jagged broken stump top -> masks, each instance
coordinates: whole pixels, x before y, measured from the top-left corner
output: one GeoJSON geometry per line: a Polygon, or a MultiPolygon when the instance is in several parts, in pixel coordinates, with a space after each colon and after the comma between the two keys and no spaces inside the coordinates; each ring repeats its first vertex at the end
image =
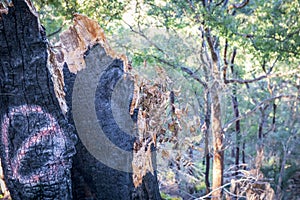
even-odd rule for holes
{"type": "Polygon", "coordinates": [[[111,56],[113,58],[118,58],[124,61],[124,71],[127,72],[127,59],[125,55],[119,55],[112,50],[109,45],[106,38],[103,30],[96,21],[90,19],[86,16],[79,14],[74,14],[74,25],[70,27],[60,35],[60,41],[62,45],[62,50],[64,54],[64,60],[68,65],[69,70],[74,73],[81,70],[85,68],[84,54],[88,49],[97,44],[100,44],[105,50],[107,55],[111,56]]]}

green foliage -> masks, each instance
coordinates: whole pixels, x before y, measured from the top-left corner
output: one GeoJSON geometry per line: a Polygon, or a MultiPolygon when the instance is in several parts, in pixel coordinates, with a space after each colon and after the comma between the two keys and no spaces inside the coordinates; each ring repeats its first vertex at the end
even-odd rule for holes
{"type": "Polygon", "coordinates": [[[167,194],[166,194],[162,192],[159,194],[161,194],[161,198],[164,200],[182,200],[182,198],[178,197],[172,197],[167,194]]]}
{"type": "Polygon", "coordinates": [[[195,188],[197,192],[204,191],[206,188],[206,186],[204,182],[202,182],[200,183],[195,185],[195,188]]]}
{"type": "Polygon", "coordinates": [[[94,1],[72,0],[71,1],[65,0],[37,0],[33,2],[39,13],[41,22],[46,28],[47,33],[50,34],[67,27],[72,23],[73,14],[77,13],[84,14],[88,16],[93,19],[97,20],[100,25],[107,33],[113,31],[115,26],[122,17],[126,9],[126,6],[128,2],[115,0],[109,1],[106,0],[102,1],[94,1]]]}

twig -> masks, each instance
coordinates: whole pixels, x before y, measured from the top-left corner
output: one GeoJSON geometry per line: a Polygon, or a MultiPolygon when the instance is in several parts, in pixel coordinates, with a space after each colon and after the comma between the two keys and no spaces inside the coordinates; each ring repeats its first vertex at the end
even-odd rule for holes
{"type": "Polygon", "coordinates": [[[128,26],[129,26],[130,30],[135,33],[139,35],[144,38],[144,39],[150,43],[150,45],[154,46],[157,50],[166,55],[164,51],[164,50],[159,47],[146,36],[140,29],[140,27],[138,31],[133,28],[133,26],[132,26],[125,21],[123,20],[124,23],[128,26]]]}
{"type": "Polygon", "coordinates": [[[244,79],[246,80],[238,79],[227,79],[223,82],[228,83],[233,83],[246,84],[256,82],[262,80],[266,78],[270,78],[286,76],[291,75],[298,73],[299,73],[299,69],[295,69],[295,70],[290,71],[286,73],[281,72],[273,74],[268,73],[266,74],[253,79],[244,79]]]}
{"type": "Polygon", "coordinates": [[[190,69],[186,67],[181,67],[181,69],[182,71],[187,73],[188,74],[194,79],[200,83],[206,88],[207,88],[207,84],[203,81],[201,80],[199,76],[198,76],[190,69]]]}
{"type": "Polygon", "coordinates": [[[60,27],[55,31],[47,35],[48,38],[53,36],[60,32],[62,30],[62,26],[60,27]]]}
{"type": "MultiPolygon", "coordinates": [[[[140,27],[138,31],[136,30],[129,24],[125,21],[123,19],[123,22],[127,25],[128,25],[132,32],[133,32],[139,35],[145,39],[153,46],[159,51],[168,57],[168,56],[164,51],[164,50],[159,47],[146,36],[140,29],[140,27]]],[[[196,75],[196,73],[192,72],[192,70],[187,67],[180,67],[180,69],[184,72],[185,72],[191,76],[191,77],[202,85],[206,88],[207,88],[207,84],[203,81],[201,80],[199,76],[196,75]]],[[[175,69],[178,68],[176,65],[169,62],[164,59],[161,58],[156,56],[152,55],[152,57],[163,63],[168,65],[175,69]]]]}
{"type": "MultiPolygon", "coordinates": [[[[197,74],[193,72],[192,71],[190,68],[182,66],[181,68],[180,66],[180,69],[184,72],[185,72],[189,75],[195,80],[201,84],[204,88],[207,88],[207,84],[203,81],[201,80],[199,76],[195,75],[197,74]]],[[[158,61],[167,65],[174,68],[174,69],[178,68],[176,65],[169,62],[165,60],[153,55],[152,57],[158,60],[158,61]]]]}
{"type": "Polygon", "coordinates": [[[232,193],[226,189],[224,187],[224,191],[230,195],[238,198],[246,198],[246,196],[243,196],[237,195],[233,193],[232,193]]]}
{"type": "Polygon", "coordinates": [[[196,200],[200,200],[205,199],[211,195],[213,193],[218,190],[223,189],[223,188],[228,186],[232,184],[230,183],[226,183],[228,184],[225,184],[220,187],[213,190],[207,194],[199,198],[194,199],[196,200]]]}

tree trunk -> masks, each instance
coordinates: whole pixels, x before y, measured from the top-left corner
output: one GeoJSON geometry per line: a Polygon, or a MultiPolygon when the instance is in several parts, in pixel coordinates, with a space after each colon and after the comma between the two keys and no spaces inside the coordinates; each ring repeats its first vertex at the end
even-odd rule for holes
{"type": "Polygon", "coordinates": [[[217,87],[218,86],[214,85],[211,90],[212,108],[212,122],[213,142],[214,151],[213,164],[213,173],[212,190],[216,190],[212,193],[212,199],[220,199],[222,196],[222,189],[216,189],[219,188],[223,185],[223,168],[224,162],[223,141],[223,136],[221,126],[221,112],[220,101],[217,87]]]}
{"type": "Polygon", "coordinates": [[[2,12],[0,22],[0,61],[1,91],[0,102],[1,106],[0,110],[1,120],[1,157],[6,184],[11,194],[12,199],[16,200],[33,199],[72,199],[71,186],[71,158],[75,152],[75,148],[74,133],[72,127],[68,123],[61,110],[58,101],[55,96],[53,83],[51,79],[51,75],[47,68],[47,42],[44,30],[40,25],[35,11],[29,1],[15,0],[7,10],[7,14],[2,12]]]}
{"type": "Polygon", "coordinates": [[[281,163],[279,176],[278,178],[278,182],[276,188],[276,199],[282,199],[282,187],[283,177],[285,172],[285,168],[287,157],[287,148],[284,143],[283,146],[283,155],[281,163]]]}
{"type": "Polygon", "coordinates": [[[205,126],[203,132],[204,130],[205,138],[205,165],[205,177],[206,193],[207,195],[210,191],[210,184],[209,180],[210,166],[210,158],[211,156],[209,150],[209,133],[211,113],[210,102],[209,97],[209,93],[207,89],[206,91],[206,107],[205,122],[205,126]]]}
{"type": "MultiPolygon", "coordinates": [[[[104,48],[97,44],[89,50],[85,58],[86,68],[76,74],[77,78],[82,78],[81,84],[76,85],[76,81],[73,90],[73,94],[75,89],[79,89],[78,86],[82,87],[84,94],[73,95],[71,111],[73,115],[80,140],[76,147],[77,153],[74,158],[74,163],[73,172],[74,178],[81,178],[77,181],[73,181],[74,198],[79,199],[85,198],[100,199],[160,199],[156,175],[155,171],[152,175],[149,170],[143,178],[142,182],[136,188],[133,179],[133,171],[132,167],[133,157],[133,146],[135,139],[133,135],[133,128],[131,133],[125,131],[121,129],[113,112],[114,106],[116,106],[114,101],[113,92],[117,92],[118,82],[124,78],[123,61],[117,59],[113,59],[106,54],[104,48]],[[91,112],[85,104],[94,104],[96,105],[91,108],[96,110],[96,116],[102,130],[105,135],[108,139],[104,144],[105,137],[100,139],[96,125],[92,123],[94,120],[91,116],[91,112]],[[91,99],[87,87],[93,88],[95,85],[96,89],[94,99],[91,99]],[[94,69],[99,65],[102,73],[98,74],[94,69]],[[79,105],[83,105],[82,109],[74,107],[79,105]],[[92,82],[93,78],[96,80],[94,86],[92,82]],[[86,139],[84,134],[89,134],[86,139]],[[77,101],[74,97],[80,98],[77,101]],[[97,149],[102,151],[98,153],[97,149]],[[92,150],[96,147],[96,151],[92,150]]],[[[129,98],[124,94],[119,93],[120,97],[128,100],[125,108],[129,117],[129,98]]],[[[121,116],[127,113],[120,113],[121,116]]]]}
{"type": "Polygon", "coordinates": [[[264,158],[264,153],[263,136],[263,130],[265,119],[265,111],[266,107],[262,107],[264,108],[260,108],[261,115],[260,124],[259,122],[258,132],[257,136],[258,136],[257,148],[257,152],[255,164],[256,169],[258,169],[258,170],[262,167],[262,163],[264,158]]]}
{"type": "Polygon", "coordinates": [[[246,144],[245,143],[245,139],[243,139],[242,148],[242,156],[243,170],[246,170],[246,166],[245,155],[245,148],[246,144]]]}
{"type": "Polygon", "coordinates": [[[213,146],[214,150],[213,157],[213,170],[212,191],[214,191],[211,198],[216,200],[222,198],[222,190],[221,188],[223,184],[223,175],[224,161],[223,138],[223,134],[221,118],[222,114],[221,109],[220,95],[221,85],[220,87],[221,80],[219,66],[220,61],[218,52],[217,47],[218,43],[216,38],[212,36],[208,27],[205,31],[206,38],[210,49],[212,63],[211,66],[212,79],[210,83],[211,87],[209,92],[211,97],[211,123],[213,139],[213,146]]]}
{"type": "MultiPolygon", "coordinates": [[[[149,146],[142,154],[148,153],[148,161],[155,170],[139,169],[143,172],[133,170],[133,146],[135,139],[135,135],[119,125],[124,116],[129,114],[130,101],[129,92],[122,94],[122,87],[131,89],[132,81],[124,80],[124,60],[113,53],[106,42],[103,32],[97,24],[86,17],[75,15],[75,25],[69,29],[67,34],[61,36],[62,49],[53,49],[47,42],[44,30],[40,25],[35,11],[30,1],[16,0],[7,10],[7,14],[1,12],[0,27],[0,73],[1,98],[0,102],[1,126],[1,157],[6,183],[13,199],[156,199],[160,199],[155,169],[155,161],[154,146],[149,146]],[[132,178],[138,173],[141,180],[137,185],[132,178]],[[78,134],[78,142],[75,153],[76,134],[78,134]],[[121,100],[113,98],[116,92],[121,100]]],[[[133,122],[126,121],[125,126],[133,122]]]]}
{"type": "MultiPolygon", "coordinates": [[[[239,167],[240,153],[240,137],[241,139],[240,132],[240,120],[237,120],[235,124],[236,145],[235,150],[235,166],[236,164],[235,171],[236,169],[235,176],[239,175],[238,174],[239,167]]],[[[236,90],[237,86],[235,83],[233,86],[234,87],[232,93],[232,100],[233,110],[235,118],[239,118],[239,107],[236,90]]],[[[236,48],[234,48],[232,55],[231,61],[230,62],[231,72],[235,78],[237,78],[237,74],[234,69],[234,62],[236,54],[236,48]]]]}

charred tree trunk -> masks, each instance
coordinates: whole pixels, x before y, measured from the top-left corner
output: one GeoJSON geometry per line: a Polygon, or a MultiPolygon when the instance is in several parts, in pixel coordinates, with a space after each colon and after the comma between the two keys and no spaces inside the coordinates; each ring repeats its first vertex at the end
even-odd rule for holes
{"type": "Polygon", "coordinates": [[[210,183],[209,179],[210,169],[210,162],[211,154],[209,150],[209,132],[211,116],[211,112],[210,97],[208,90],[206,92],[206,110],[204,126],[202,129],[204,131],[205,139],[205,177],[206,193],[207,195],[210,191],[210,183]]]}
{"type": "MultiPolygon", "coordinates": [[[[111,154],[110,150],[102,149],[102,151],[106,152],[106,156],[114,156],[107,159],[110,159],[103,164],[103,157],[99,158],[96,156],[105,156],[99,153],[90,151],[90,148],[97,148],[101,149],[102,142],[94,144],[92,141],[97,141],[97,135],[88,135],[89,146],[87,147],[86,140],[81,136],[78,144],[76,147],[77,153],[74,158],[73,174],[75,181],[73,181],[74,199],[82,199],[88,197],[92,199],[129,199],[160,199],[157,180],[155,171],[152,175],[149,171],[144,177],[141,184],[136,188],[133,181],[133,172],[132,168],[133,156],[133,144],[136,139],[133,135],[133,128],[131,133],[125,131],[120,128],[117,121],[113,115],[113,93],[118,86],[118,82],[124,78],[123,61],[117,59],[113,59],[106,54],[104,48],[97,44],[89,50],[85,59],[86,65],[86,69],[78,72],[76,76],[81,76],[85,82],[83,87],[91,85],[91,79],[96,77],[89,77],[87,70],[93,70],[96,65],[103,67],[103,71],[96,78],[97,86],[94,99],[97,118],[104,133],[111,143],[110,147],[121,149],[119,155],[111,154]],[[127,157],[126,161],[123,157],[127,157]],[[122,157],[121,153],[124,153],[122,157]]],[[[84,123],[84,120],[91,120],[89,112],[80,110],[81,123],[84,123]]],[[[81,95],[81,103],[86,103],[86,96],[81,95]]],[[[128,100],[126,110],[129,117],[129,110],[130,100],[128,100]]],[[[126,99],[131,99],[122,94],[117,94],[126,99]]],[[[74,117],[74,112],[79,112],[71,108],[74,117]]],[[[122,115],[126,115],[126,113],[119,113],[122,115]]],[[[75,84],[74,89],[78,89],[75,84]]],[[[82,124],[78,126],[86,127],[82,124]]],[[[85,130],[87,134],[90,131],[85,130]]]]}
{"type": "Polygon", "coordinates": [[[244,138],[242,145],[242,156],[243,170],[246,170],[246,166],[245,155],[245,149],[246,145],[245,140],[244,138]]]}
{"type": "MultiPolygon", "coordinates": [[[[148,153],[147,163],[151,163],[152,171],[144,168],[139,171],[132,169],[134,156],[133,149],[135,135],[119,125],[120,116],[129,115],[130,98],[119,89],[117,93],[120,99],[128,101],[118,107],[114,101],[113,94],[120,81],[125,79],[124,60],[112,53],[104,38],[104,33],[96,23],[83,16],[77,15],[75,19],[75,25],[69,29],[67,34],[61,36],[62,49],[53,49],[46,39],[44,30],[40,24],[34,9],[29,0],[16,0],[4,11],[0,10],[1,15],[0,24],[0,77],[1,151],[1,159],[4,171],[4,177],[13,199],[156,199],[160,199],[155,169],[155,159],[154,148],[151,144],[142,149],[141,155],[148,153]],[[120,113],[113,113],[113,107],[120,108],[120,113]],[[133,182],[136,175],[141,179],[137,182],[133,182]],[[75,156],[75,145],[77,141],[76,152],[75,156]],[[78,110],[78,106],[85,109],[78,110]]],[[[124,81],[120,84],[130,89],[130,81],[124,81]]],[[[135,162],[140,162],[136,157],[135,162]]]]}
{"type": "Polygon", "coordinates": [[[6,183],[11,194],[12,199],[16,200],[33,199],[72,199],[71,186],[71,158],[75,152],[74,143],[76,142],[70,138],[75,138],[72,127],[64,117],[54,93],[54,89],[50,74],[47,68],[47,42],[43,28],[40,26],[37,14],[29,1],[15,0],[8,8],[6,13],[1,13],[0,26],[0,89],[1,141],[1,158],[4,171],[4,175],[6,183]]]}

